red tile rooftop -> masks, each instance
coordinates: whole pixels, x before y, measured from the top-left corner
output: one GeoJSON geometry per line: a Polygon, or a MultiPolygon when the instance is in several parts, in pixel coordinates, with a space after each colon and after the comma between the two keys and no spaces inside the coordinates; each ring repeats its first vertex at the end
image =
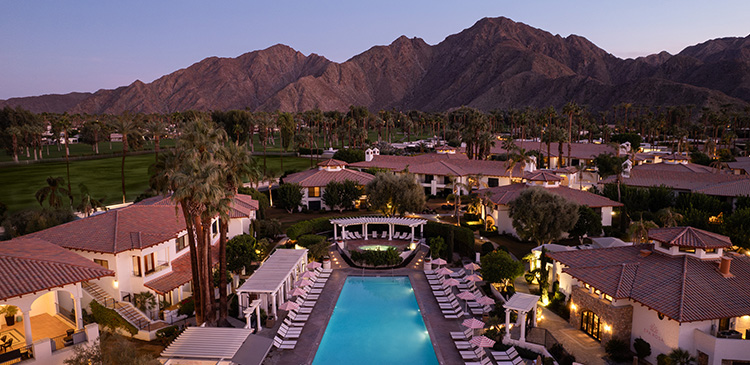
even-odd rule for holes
{"type": "MultiPolygon", "coordinates": [[[[605,197],[581,190],[572,189],[564,186],[556,187],[537,187],[551,193],[559,195],[579,205],[585,205],[592,208],[609,207],[617,207],[624,204],[609,199],[605,197]]],[[[484,196],[485,193],[489,193],[489,200],[498,205],[507,205],[514,200],[525,190],[532,187],[524,183],[518,183],[509,185],[478,190],[480,195],[484,196]]]]}
{"type": "Polygon", "coordinates": [[[333,181],[342,182],[346,180],[351,180],[356,182],[361,185],[365,185],[375,177],[373,175],[363,172],[348,169],[344,169],[336,171],[332,171],[315,169],[312,169],[292,174],[282,179],[284,183],[297,183],[304,187],[322,187],[333,181]]]}
{"type": "Polygon", "coordinates": [[[642,249],[652,250],[654,245],[637,245],[623,247],[557,252],[547,252],[548,256],[565,265],[564,272],[616,299],[628,298],[644,305],[679,322],[687,322],[708,320],[741,316],[750,314],[750,293],[747,289],[750,285],[750,257],[742,255],[733,256],[731,267],[732,278],[726,278],[717,271],[719,260],[701,260],[688,255],[670,256],[656,251],[646,256],[640,254],[642,249]]]}
{"type": "Polygon", "coordinates": [[[0,300],[38,292],[74,283],[96,279],[106,276],[113,276],[114,272],[76,254],[54,244],[38,239],[22,237],[0,243],[0,300]]]}
{"type": "Polygon", "coordinates": [[[714,248],[726,248],[733,247],[729,237],[691,227],[666,227],[664,228],[649,229],[647,238],[674,246],[713,249],[714,248]]]}

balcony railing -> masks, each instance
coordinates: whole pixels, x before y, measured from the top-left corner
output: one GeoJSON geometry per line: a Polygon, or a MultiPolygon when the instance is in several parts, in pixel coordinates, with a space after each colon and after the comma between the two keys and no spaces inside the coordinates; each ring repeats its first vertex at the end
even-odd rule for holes
{"type": "Polygon", "coordinates": [[[146,272],[146,276],[149,276],[166,269],[170,267],[169,263],[165,261],[158,261],[156,266],[155,266],[153,271],[150,271],[146,272]]]}

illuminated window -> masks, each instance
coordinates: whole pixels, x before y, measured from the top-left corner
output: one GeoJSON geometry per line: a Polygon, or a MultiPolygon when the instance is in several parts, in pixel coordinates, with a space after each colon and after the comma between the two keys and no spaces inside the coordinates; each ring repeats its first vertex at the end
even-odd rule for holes
{"type": "Polygon", "coordinates": [[[679,247],[679,252],[690,253],[695,253],[696,251],[696,249],[691,247],[679,247]]]}
{"type": "Polygon", "coordinates": [[[311,187],[309,188],[308,189],[308,197],[320,197],[320,187],[311,187]]]}
{"type": "Polygon", "coordinates": [[[712,249],[704,249],[704,252],[707,253],[716,253],[716,249],[714,248],[710,248],[712,249]]]}
{"type": "Polygon", "coordinates": [[[136,276],[140,277],[141,275],[141,262],[139,257],[138,256],[134,256],[132,257],[133,265],[133,275],[136,276]]]}
{"type": "Polygon", "coordinates": [[[186,248],[188,244],[187,235],[183,235],[183,236],[177,238],[176,243],[176,252],[180,252],[182,249],[186,248]]]}
{"type": "Polygon", "coordinates": [[[108,266],[108,261],[106,260],[97,259],[93,259],[94,262],[99,265],[106,269],[110,268],[108,266]]]}
{"type": "Polygon", "coordinates": [[[145,273],[148,274],[155,271],[155,264],[154,255],[152,252],[151,254],[144,256],[144,259],[145,273]]]}
{"type": "Polygon", "coordinates": [[[612,297],[609,295],[606,294],[602,297],[606,300],[610,302],[614,301],[613,300],[613,297],[612,297]]]}

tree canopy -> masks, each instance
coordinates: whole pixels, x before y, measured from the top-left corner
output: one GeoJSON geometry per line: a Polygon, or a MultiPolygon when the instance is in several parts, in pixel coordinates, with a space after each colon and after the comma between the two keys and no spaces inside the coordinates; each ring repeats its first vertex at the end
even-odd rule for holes
{"type": "Polygon", "coordinates": [[[337,209],[340,211],[351,209],[355,206],[355,202],[362,194],[361,189],[355,181],[349,180],[345,180],[341,182],[331,181],[326,185],[322,194],[322,201],[331,209],[337,209]]]}
{"type": "Polygon", "coordinates": [[[522,262],[514,260],[507,252],[500,250],[496,250],[481,257],[481,268],[480,270],[484,281],[491,283],[501,283],[506,286],[518,277],[522,275],[524,271],[524,267],[522,262]]]}
{"type": "Polygon", "coordinates": [[[582,239],[584,235],[593,236],[598,236],[602,233],[601,215],[592,209],[584,205],[580,205],[578,209],[579,216],[573,228],[568,233],[572,236],[582,239]]]}
{"type": "Polygon", "coordinates": [[[548,244],[559,238],[561,234],[573,228],[578,219],[579,214],[577,205],[556,194],[551,193],[540,187],[533,187],[526,190],[510,203],[510,216],[513,221],[512,223],[519,237],[524,240],[531,240],[540,244],[548,244]]]}
{"type": "Polygon", "coordinates": [[[295,183],[285,183],[281,184],[277,190],[277,196],[276,202],[279,207],[286,210],[290,213],[293,213],[301,204],[303,196],[302,188],[299,184],[295,183]]]}
{"type": "Polygon", "coordinates": [[[423,188],[417,183],[413,174],[405,174],[397,175],[389,173],[378,173],[366,186],[367,201],[371,209],[379,211],[386,216],[391,216],[403,214],[405,212],[421,212],[425,203],[425,196],[423,188]]]}

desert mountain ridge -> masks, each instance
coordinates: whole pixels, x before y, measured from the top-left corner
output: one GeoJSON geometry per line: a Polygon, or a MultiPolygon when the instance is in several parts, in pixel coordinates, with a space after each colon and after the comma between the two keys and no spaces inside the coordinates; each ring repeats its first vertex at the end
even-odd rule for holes
{"type": "Polygon", "coordinates": [[[316,108],[323,110],[345,110],[351,105],[363,105],[372,110],[388,109],[442,111],[465,105],[484,110],[531,107],[561,106],[570,101],[589,106],[590,110],[603,110],[620,103],[654,106],[689,105],[714,107],[731,103],[743,107],[750,105],[750,37],[719,38],[691,46],[674,55],[665,52],[632,59],[621,59],[600,48],[582,36],[574,35],[563,37],[503,17],[482,19],[469,28],[448,37],[437,45],[430,45],[420,38],[399,37],[389,45],[375,46],[341,63],[334,62],[316,54],[307,55],[281,44],[231,58],[210,57],[145,84],[138,80],[127,86],[95,92],[16,98],[0,101],[0,106],[20,106],[35,112],[106,113],[116,114],[125,111],[151,113],[166,113],[188,110],[228,110],[232,109],[300,111],[316,108]]]}

